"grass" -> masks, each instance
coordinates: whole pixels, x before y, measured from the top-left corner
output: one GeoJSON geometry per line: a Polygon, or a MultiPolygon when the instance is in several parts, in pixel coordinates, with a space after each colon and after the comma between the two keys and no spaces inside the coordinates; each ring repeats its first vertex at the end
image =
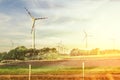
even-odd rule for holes
{"type": "Polygon", "coordinates": [[[0,74],[2,75],[6,74],[4,75],[11,74],[24,74],[28,73],[28,68],[27,67],[23,67],[15,66],[17,67],[7,66],[9,67],[6,66],[4,67],[0,67],[0,74]]]}
{"type": "MultiPolygon", "coordinates": [[[[82,72],[82,68],[80,67],[72,67],[58,66],[42,66],[40,67],[32,67],[32,74],[42,74],[40,75],[48,74],[52,74],[56,75],[63,74],[61,75],[70,74],[68,75],[73,74],[81,74],[82,72]]],[[[11,66],[3,66],[5,67],[0,67],[0,75],[17,75],[24,74],[28,74],[28,67],[24,67],[16,66],[15,67],[11,66]]],[[[92,73],[120,73],[120,67],[115,68],[117,67],[87,67],[89,68],[85,68],[85,72],[86,74],[89,73],[89,74],[92,73]]]]}
{"type": "MultiPolygon", "coordinates": [[[[75,71],[78,71],[80,74],[81,71],[76,70],[78,69],[73,69],[70,67],[56,66],[49,66],[45,67],[47,66],[44,66],[40,67],[32,67],[32,74],[63,74],[72,73],[70,72],[75,73],[75,71]]],[[[14,66],[16,67],[11,66],[7,67],[8,66],[4,67],[0,67],[0,74],[3,74],[1,75],[6,74],[4,75],[9,74],[13,74],[11,75],[18,74],[28,74],[28,67],[24,67],[14,66]]]]}

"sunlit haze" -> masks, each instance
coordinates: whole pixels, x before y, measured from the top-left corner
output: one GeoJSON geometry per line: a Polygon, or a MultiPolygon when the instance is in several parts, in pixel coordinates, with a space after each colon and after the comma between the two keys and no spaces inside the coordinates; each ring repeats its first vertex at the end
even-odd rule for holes
{"type": "Polygon", "coordinates": [[[31,47],[32,43],[31,33],[30,33],[32,25],[32,21],[30,17],[27,13],[24,8],[25,7],[29,10],[34,17],[49,17],[47,18],[49,19],[36,21],[35,27],[36,29],[36,47],[38,48],[47,47],[55,47],[61,42],[65,47],[69,49],[76,48],[85,48],[85,32],[87,33],[88,43],[87,47],[90,48],[111,49],[120,49],[120,1],[118,0],[0,0],[0,51],[4,51],[9,50],[14,47],[24,45],[22,46],[31,47]]]}

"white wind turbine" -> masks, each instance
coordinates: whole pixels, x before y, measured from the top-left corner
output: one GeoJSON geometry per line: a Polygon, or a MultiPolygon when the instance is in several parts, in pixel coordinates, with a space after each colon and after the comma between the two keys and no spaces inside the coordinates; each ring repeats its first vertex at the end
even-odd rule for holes
{"type": "Polygon", "coordinates": [[[93,37],[94,36],[90,34],[90,36],[85,30],[84,33],[85,37],[84,35],[85,45],[86,50],[88,47],[88,39],[89,37],[93,37]]]}
{"type": "Polygon", "coordinates": [[[32,40],[32,46],[35,52],[35,24],[36,20],[47,19],[47,17],[43,17],[37,18],[33,17],[30,12],[29,12],[27,8],[25,8],[25,9],[30,17],[31,17],[32,21],[32,26],[31,30],[32,38],[33,42],[32,40]]]}
{"type": "Polygon", "coordinates": [[[85,43],[85,47],[87,50],[88,46],[88,35],[86,31],[84,31],[85,37],[84,35],[85,43]]]}

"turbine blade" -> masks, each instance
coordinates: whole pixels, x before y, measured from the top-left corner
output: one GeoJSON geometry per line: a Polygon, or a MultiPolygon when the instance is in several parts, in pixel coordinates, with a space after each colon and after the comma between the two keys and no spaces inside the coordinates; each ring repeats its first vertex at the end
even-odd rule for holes
{"type": "Polygon", "coordinates": [[[85,37],[87,37],[87,35],[86,31],[84,31],[85,37]]]}
{"type": "Polygon", "coordinates": [[[86,36],[84,36],[83,41],[87,40],[86,39],[86,36]]]}
{"type": "Polygon", "coordinates": [[[30,12],[29,12],[27,8],[25,8],[25,9],[31,18],[33,18],[33,17],[30,12]]]}
{"type": "Polygon", "coordinates": [[[34,27],[35,23],[35,19],[33,19],[32,30],[31,28],[31,33],[32,35],[33,30],[35,26],[34,27]]]}
{"type": "Polygon", "coordinates": [[[43,17],[39,18],[35,18],[35,20],[46,19],[48,18],[46,17],[43,17]]]}
{"type": "Polygon", "coordinates": [[[84,32],[85,36],[87,34],[85,30],[84,32]]]}

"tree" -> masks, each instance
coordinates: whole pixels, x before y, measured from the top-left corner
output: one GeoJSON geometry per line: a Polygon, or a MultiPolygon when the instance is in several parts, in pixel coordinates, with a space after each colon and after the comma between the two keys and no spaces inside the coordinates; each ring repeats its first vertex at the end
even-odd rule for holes
{"type": "Polygon", "coordinates": [[[1,53],[0,54],[0,60],[3,60],[5,56],[7,53],[8,52],[3,52],[1,53]]]}
{"type": "Polygon", "coordinates": [[[16,48],[11,50],[7,53],[3,53],[5,54],[3,55],[0,54],[0,61],[1,59],[1,58],[5,60],[23,60],[38,59],[53,59],[54,57],[54,59],[58,57],[58,54],[56,48],[47,48],[49,47],[40,49],[35,49],[35,52],[34,49],[30,48],[31,49],[28,49],[24,46],[19,46],[17,47],[16,48]]]}
{"type": "Polygon", "coordinates": [[[23,60],[25,56],[27,49],[25,46],[21,46],[16,48],[15,47],[15,51],[14,55],[15,53],[15,58],[21,60],[23,60]]]}
{"type": "Polygon", "coordinates": [[[20,60],[24,60],[25,55],[27,50],[27,48],[23,46],[18,46],[20,47],[16,47],[16,48],[9,51],[8,54],[5,55],[4,59],[12,59],[16,60],[16,59],[20,60]]]}
{"type": "Polygon", "coordinates": [[[99,55],[100,53],[100,49],[98,48],[94,48],[96,49],[92,49],[90,53],[90,54],[95,55],[99,54],[97,55],[99,55]]]}
{"type": "Polygon", "coordinates": [[[56,48],[47,48],[49,47],[40,49],[39,53],[38,57],[39,55],[39,59],[54,59],[58,58],[59,54],[57,52],[56,48]]]}
{"type": "Polygon", "coordinates": [[[79,52],[79,49],[72,49],[70,53],[71,56],[78,56],[79,52]]]}

